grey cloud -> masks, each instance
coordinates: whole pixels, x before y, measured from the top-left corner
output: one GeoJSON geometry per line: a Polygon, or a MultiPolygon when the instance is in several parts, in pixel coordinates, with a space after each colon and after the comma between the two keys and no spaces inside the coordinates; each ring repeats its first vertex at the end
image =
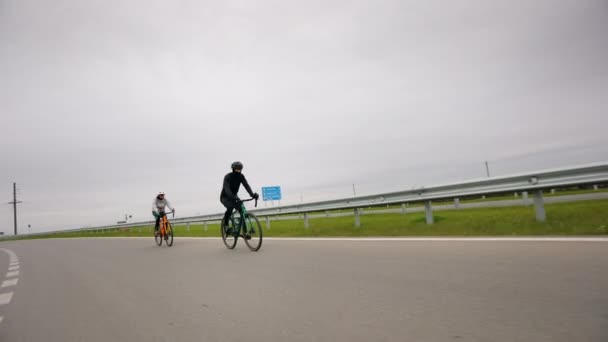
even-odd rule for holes
{"type": "MultiPolygon", "coordinates": [[[[19,182],[23,199],[21,222],[39,230],[114,222],[126,212],[147,220],[150,199],[160,189],[165,190],[182,215],[221,211],[218,198],[221,179],[231,161],[239,158],[246,163],[245,173],[255,187],[277,184],[284,186],[287,203],[351,195],[353,182],[361,194],[484,176],[483,161],[488,159],[497,174],[604,160],[608,152],[606,136],[608,93],[608,39],[608,7],[604,1],[526,1],[507,2],[470,0],[453,3],[401,1],[175,1],[171,2],[117,1],[2,1],[0,7],[0,97],[3,131],[0,137],[1,179],[8,200],[12,181],[19,182]]],[[[1,208],[5,232],[11,224],[10,207],[1,208]]]]}

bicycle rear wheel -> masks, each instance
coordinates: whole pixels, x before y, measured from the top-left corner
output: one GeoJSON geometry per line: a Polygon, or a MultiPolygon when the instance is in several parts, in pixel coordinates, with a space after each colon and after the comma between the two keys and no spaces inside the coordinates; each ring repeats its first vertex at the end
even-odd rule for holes
{"type": "Polygon", "coordinates": [[[161,230],[160,227],[158,232],[154,232],[155,236],[154,234],[155,241],[158,246],[160,246],[162,245],[162,241],[163,239],[160,233],[161,230]]]}
{"type": "Polygon", "coordinates": [[[262,247],[263,232],[259,221],[257,217],[253,214],[247,212],[246,220],[247,226],[245,230],[246,235],[249,235],[250,239],[245,238],[244,240],[247,245],[251,251],[257,251],[262,247]]]}
{"type": "Polygon", "coordinates": [[[235,228],[235,222],[233,217],[231,215],[228,226],[224,226],[222,222],[220,225],[220,228],[223,242],[228,249],[234,249],[237,243],[238,235],[234,233],[234,229],[238,229],[239,228],[235,228]]]}
{"type": "Polygon", "coordinates": [[[165,241],[167,245],[168,246],[172,246],[174,238],[172,226],[171,226],[170,222],[167,222],[166,228],[165,231],[166,235],[165,236],[165,241]]]}

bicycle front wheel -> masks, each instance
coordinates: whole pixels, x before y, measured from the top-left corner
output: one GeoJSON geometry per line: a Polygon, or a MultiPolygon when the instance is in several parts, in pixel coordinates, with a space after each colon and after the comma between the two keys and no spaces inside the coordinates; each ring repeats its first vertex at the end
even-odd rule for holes
{"type": "Polygon", "coordinates": [[[246,219],[245,238],[244,240],[247,245],[251,251],[257,251],[262,247],[263,232],[259,221],[257,217],[253,214],[247,213],[246,219]]]}
{"type": "Polygon", "coordinates": [[[168,221],[166,225],[166,229],[165,233],[166,233],[165,237],[165,241],[167,245],[168,246],[172,246],[174,238],[173,231],[171,224],[168,221]]]}
{"type": "Polygon", "coordinates": [[[228,226],[224,226],[222,222],[220,223],[220,227],[222,239],[225,245],[228,249],[234,249],[237,243],[238,236],[239,235],[234,233],[235,229],[239,229],[235,227],[235,222],[232,216],[230,218],[228,226]]]}

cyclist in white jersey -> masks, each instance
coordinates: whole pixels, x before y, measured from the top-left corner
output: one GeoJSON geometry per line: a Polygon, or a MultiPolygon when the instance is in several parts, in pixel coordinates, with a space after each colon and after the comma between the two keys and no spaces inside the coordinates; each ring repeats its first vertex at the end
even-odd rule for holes
{"type": "Polygon", "coordinates": [[[155,229],[155,234],[157,234],[159,230],[159,226],[160,220],[165,213],[165,207],[168,207],[174,214],[175,210],[171,205],[169,201],[165,197],[165,193],[160,191],[153,201],[152,208],[152,213],[156,220],[155,229]]]}

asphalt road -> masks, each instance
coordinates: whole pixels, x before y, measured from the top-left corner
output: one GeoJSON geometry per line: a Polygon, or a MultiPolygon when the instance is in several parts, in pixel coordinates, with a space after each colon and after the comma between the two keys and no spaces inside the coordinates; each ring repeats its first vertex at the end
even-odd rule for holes
{"type": "Polygon", "coordinates": [[[608,242],[486,241],[301,241],[267,240],[259,253],[249,252],[241,242],[233,252],[226,249],[219,240],[176,239],[174,247],[158,247],[149,239],[101,239],[37,240],[0,243],[0,264],[0,294],[0,342],[37,341],[250,341],[542,341],[608,341],[608,242]]]}

